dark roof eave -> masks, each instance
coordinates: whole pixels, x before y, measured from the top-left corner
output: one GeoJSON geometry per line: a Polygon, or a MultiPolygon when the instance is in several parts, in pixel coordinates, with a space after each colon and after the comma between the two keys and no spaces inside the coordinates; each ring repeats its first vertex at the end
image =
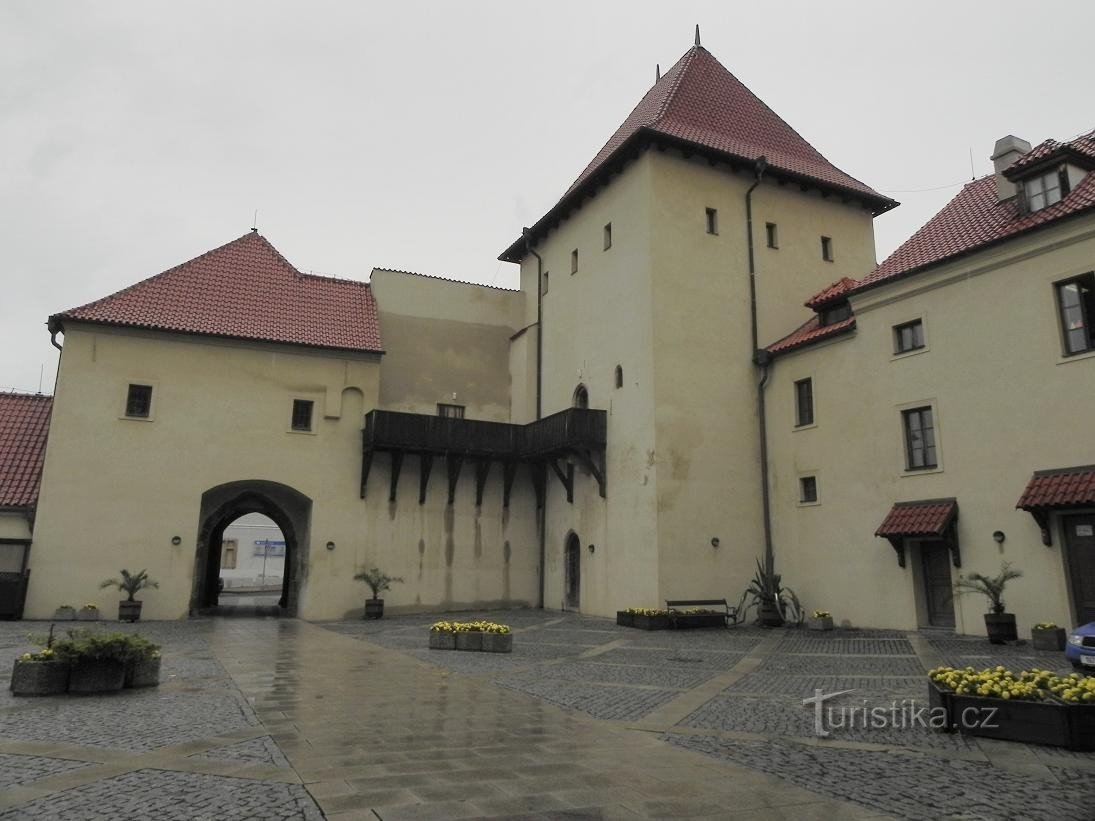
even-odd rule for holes
{"type": "MultiPolygon", "coordinates": [[[[747,157],[723,151],[655,131],[647,127],[641,127],[607,157],[594,172],[578,186],[565,195],[529,229],[531,241],[535,242],[541,233],[546,233],[547,224],[557,219],[561,220],[581,205],[582,201],[628,162],[636,158],[649,142],[681,149],[735,166],[747,166],[755,161],[756,157],[747,157]]],[[[870,209],[873,216],[877,216],[898,206],[898,202],[882,195],[872,196],[832,183],[828,183],[806,175],[771,166],[765,171],[768,176],[832,193],[862,203],[870,209]]],[[[525,256],[526,240],[522,235],[498,256],[499,261],[519,263],[525,256]]]]}
{"type": "Polygon", "coordinates": [[[1076,165],[1086,172],[1095,169],[1095,158],[1077,150],[1066,144],[1055,149],[1048,154],[1031,163],[1015,168],[1010,167],[1003,172],[1005,178],[1013,182],[1019,181],[1064,162],[1076,165]]]}

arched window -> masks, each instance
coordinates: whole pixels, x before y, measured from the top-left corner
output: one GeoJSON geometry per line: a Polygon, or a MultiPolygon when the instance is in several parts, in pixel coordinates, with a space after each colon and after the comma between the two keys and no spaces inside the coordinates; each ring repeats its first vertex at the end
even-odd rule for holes
{"type": "Polygon", "coordinates": [[[618,389],[622,388],[623,384],[623,370],[621,365],[617,365],[615,369],[615,387],[618,389]]]}
{"type": "Polygon", "coordinates": [[[573,394],[573,400],[572,404],[574,408],[589,409],[589,399],[588,392],[585,386],[580,383],[576,388],[573,394]]]}

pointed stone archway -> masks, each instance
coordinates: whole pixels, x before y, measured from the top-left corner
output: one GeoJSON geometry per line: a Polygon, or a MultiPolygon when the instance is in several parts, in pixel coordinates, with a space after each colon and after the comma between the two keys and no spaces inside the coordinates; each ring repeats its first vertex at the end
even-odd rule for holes
{"type": "Polygon", "coordinates": [[[312,500],[289,486],[266,480],[242,480],[217,486],[204,492],[201,499],[193,586],[189,610],[191,615],[197,615],[218,605],[218,581],[220,573],[222,539],[226,527],[241,516],[251,513],[261,513],[273,520],[281,530],[286,544],[285,567],[279,606],[283,615],[295,617],[298,611],[300,591],[307,574],[312,500]]]}

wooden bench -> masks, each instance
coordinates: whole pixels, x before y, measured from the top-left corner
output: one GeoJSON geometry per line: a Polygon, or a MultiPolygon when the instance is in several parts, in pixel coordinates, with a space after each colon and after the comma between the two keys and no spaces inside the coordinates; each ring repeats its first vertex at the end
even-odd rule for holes
{"type": "Polygon", "coordinates": [[[666,600],[666,609],[670,611],[671,622],[676,629],[678,618],[690,618],[698,620],[698,614],[690,617],[686,614],[676,612],[677,608],[692,607],[721,607],[723,611],[705,615],[720,617],[724,627],[737,623],[737,608],[730,606],[725,598],[721,599],[689,600],[666,600]]]}

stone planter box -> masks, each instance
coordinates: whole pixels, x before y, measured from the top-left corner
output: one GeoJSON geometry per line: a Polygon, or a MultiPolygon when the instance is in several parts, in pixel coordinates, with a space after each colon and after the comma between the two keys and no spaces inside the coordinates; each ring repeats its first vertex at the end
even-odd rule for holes
{"type": "Polygon", "coordinates": [[[124,687],[126,669],[123,662],[112,660],[82,660],[72,665],[69,681],[69,692],[74,693],[86,694],[118,691],[124,687]]]}
{"type": "Polygon", "coordinates": [[[807,626],[809,630],[824,631],[829,631],[835,629],[832,616],[824,617],[811,617],[807,618],[807,626]]]}
{"type": "Polygon", "coordinates": [[[633,627],[634,625],[634,614],[623,611],[617,611],[616,618],[616,622],[618,626],[633,627]]]}
{"type": "Polygon", "coordinates": [[[512,652],[513,640],[513,633],[482,633],[482,650],[486,652],[501,653],[508,653],[512,652]]]}
{"type": "Polygon", "coordinates": [[[714,613],[708,614],[673,614],[669,615],[671,629],[678,629],[707,628],[718,627],[725,627],[726,620],[724,614],[714,613]]]}
{"type": "Polygon", "coordinates": [[[118,620],[132,622],[139,620],[142,608],[142,601],[130,601],[124,600],[119,602],[118,607],[118,620]]]}
{"type": "Polygon", "coordinates": [[[68,691],[70,668],[68,662],[56,661],[25,661],[17,660],[13,667],[10,688],[15,696],[57,695],[68,691]]]}
{"type": "Polygon", "coordinates": [[[433,649],[452,650],[456,649],[456,633],[430,630],[429,635],[429,648],[433,649]]]}
{"type": "Polygon", "coordinates": [[[127,663],[125,668],[124,688],[137,688],[159,685],[160,677],[162,658],[157,656],[152,658],[141,659],[127,663]]]}
{"type": "Polygon", "coordinates": [[[100,611],[96,608],[81,607],[77,612],[76,615],[77,620],[84,621],[97,621],[100,617],[100,611]]]}
{"type": "Polygon", "coordinates": [[[1059,652],[1065,650],[1066,638],[1066,630],[1062,628],[1040,630],[1032,629],[1031,635],[1033,648],[1037,650],[1054,651],[1059,652]]]}
{"type": "Polygon", "coordinates": [[[75,620],[77,617],[76,608],[69,606],[61,606],[55,611],[54,620],[59,621],[66,621],[75,620]]]}
{"type": "Polygon", "coordinates": [[[483,649],[483,632],[459,632],[455,634],[456,638],[456,649],[461,650],[466,650],[479,651],[483,649]]]}
{"type": "Polygon", "coordinates": [[[633,627],[645,630],[663,630],[670,628],[670,620],[668,615],[660,615],[650,616],[635,614],[633,620],[633,627]]]}

